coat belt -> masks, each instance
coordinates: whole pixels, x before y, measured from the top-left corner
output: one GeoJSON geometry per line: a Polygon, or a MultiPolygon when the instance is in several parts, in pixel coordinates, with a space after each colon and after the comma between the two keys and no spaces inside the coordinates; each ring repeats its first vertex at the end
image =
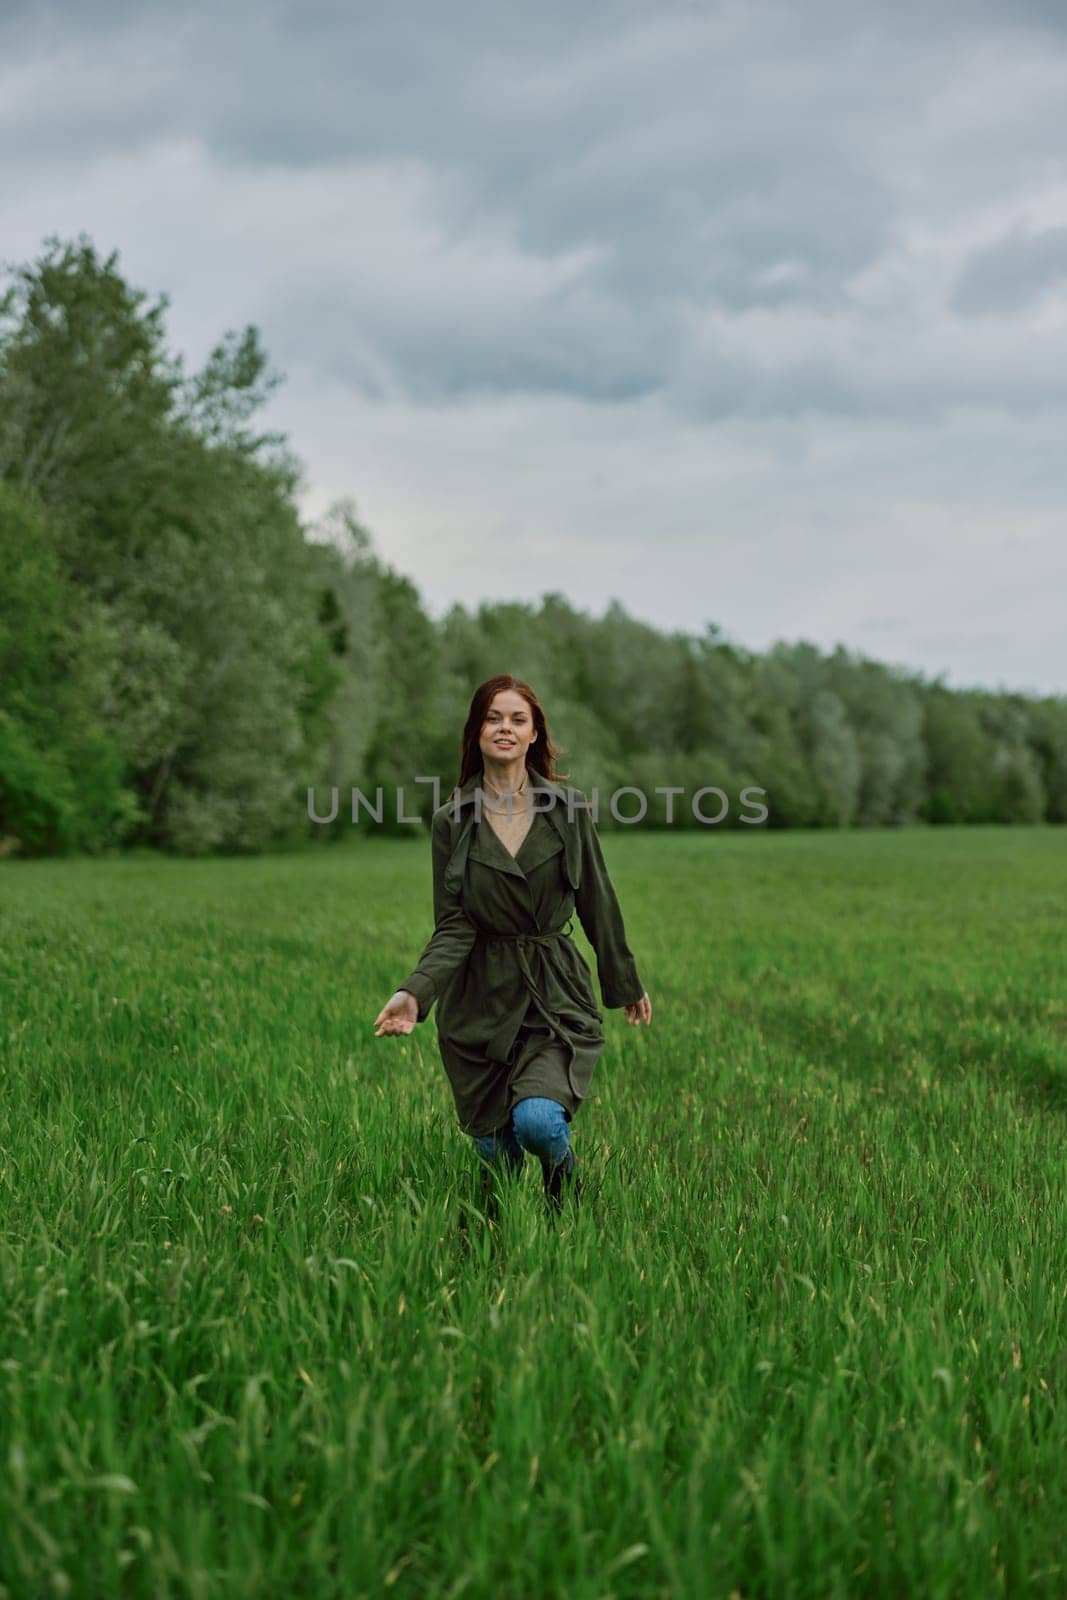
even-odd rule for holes
{"type": "Polygon", "coordinates": [[[568,919],[566,925],[559,929],[540,932],[501,933],[485,932],[480,933],[482,938],[489,941],[535,942],[543,943],[560,936],[569,936],[573,925],[573,919],[568,919]]]}
{"type": "Polygon", "coordinates": [[[559,1027],[554,1017],[547,1008],[539,992],[529,962],[528,945],[533,944],[545,944],[561,937],[570,937],[574,919],[569,919],[565,926],[554,930],[508,934],[484,932],[480,936],[488,942],[507,942],[515,945],[520,969],[527,983],[531,997],[538,1010],[544,1018],[552,1034],[560,1039],[567,1051],[567,1078],[576,1102],[579,1098],[572,1075],[572,1068],[575,1051],[569,1040],[559,1027]]]}

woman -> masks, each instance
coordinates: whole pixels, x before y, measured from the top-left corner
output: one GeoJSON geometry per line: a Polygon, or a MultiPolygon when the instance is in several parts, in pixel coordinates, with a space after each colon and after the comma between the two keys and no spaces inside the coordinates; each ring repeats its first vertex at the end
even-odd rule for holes
{"type": "Polygon", "coordinates": [[[462,739],[460,781],[453,797],[435,810],[431,824],[435,931],[415,967],[375,1020],[375,1036],[410,1033],[437,1001],[438,1042],[462,1129],[472,1137],[482,1168],[483,1191],[493,1211],[493,1175],[502,1165],[517,1176],[528,1151],[540,1159],[549,1212],[560,1211],[565,1181],[577,1202],[581,1191],[568,1126],[588,1091],[594,1067],[605,1042],[588,967],[570,936],[574,910],[594,949],[603,1004],[624,1009],[629,1024],[650,1026],[652,1006],[639,978],[587,800],[555,777],[555,756],[542,707],[528,685],[507,674],[483,682],[473,696],[462,739]]]}

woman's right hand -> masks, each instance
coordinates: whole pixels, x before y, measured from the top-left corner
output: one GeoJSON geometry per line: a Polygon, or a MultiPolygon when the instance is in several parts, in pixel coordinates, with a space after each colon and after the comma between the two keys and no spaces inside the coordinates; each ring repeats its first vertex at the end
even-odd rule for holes
{"type": "Polygon", "coordinates": [[[408,991],[401,989],[394,993],[375,1020],[375,1036],[411,1033],[418,1021],[418,1003],[415,996],[408,991]]]}

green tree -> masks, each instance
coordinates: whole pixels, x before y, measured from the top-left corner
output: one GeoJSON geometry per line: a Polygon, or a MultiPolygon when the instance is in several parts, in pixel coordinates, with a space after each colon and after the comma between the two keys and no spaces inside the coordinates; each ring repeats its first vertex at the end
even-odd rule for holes
{"type": "Polygon", "coordinates": [[[42,507],[30,496],[0,481],[0,565],[5,577],[0,589],[0,850],[31,855],[101,849],[120,843],[137,821],[136,798],[124,784],[122,755],[100,719],[94,702],[99,681],[109,672],[112,639],[97,608],[87,607],[62,571],[56,552],[56,535],[42,507]]]}
{"type": "Polygon", "coordinates": [[[124,281],[114,254],[102,260],[84,237],[72,245],[52,238],[38,261],[15,269],[0,308],[0,468],[8,481],[34,490],[55,522],[59,565],[93,614],[110,663],[99,688],[98,715],[122,758],[142,815],[134,839],[188,850],[257,848],[305,828],[305,788],[328,738],[328,706],[341,672],[333,662],[312,558],[294,505],[299,469],[272,434],[255,434],[247,424],[274,384],[254,329],[223,337],[200,373],[188,377],[164,344],[165,297],[152,304],[124,281]]]}

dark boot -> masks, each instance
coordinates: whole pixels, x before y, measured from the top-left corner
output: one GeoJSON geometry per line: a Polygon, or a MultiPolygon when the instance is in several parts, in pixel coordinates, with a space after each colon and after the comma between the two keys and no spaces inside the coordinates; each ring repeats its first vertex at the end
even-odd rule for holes
{"type": "Polygon", "coordinates": [[[543,1181],[547,1208],[550,1214],[557,1215],[563,1211],[563,1196],[569,1189],[576,1207],[580,1202],[582,1183],[576,1172],[577,1159],[572,1148],[568,1148],[563,1160],[552,1168],[546,1160],[542,1160],[543,1181]]]}

